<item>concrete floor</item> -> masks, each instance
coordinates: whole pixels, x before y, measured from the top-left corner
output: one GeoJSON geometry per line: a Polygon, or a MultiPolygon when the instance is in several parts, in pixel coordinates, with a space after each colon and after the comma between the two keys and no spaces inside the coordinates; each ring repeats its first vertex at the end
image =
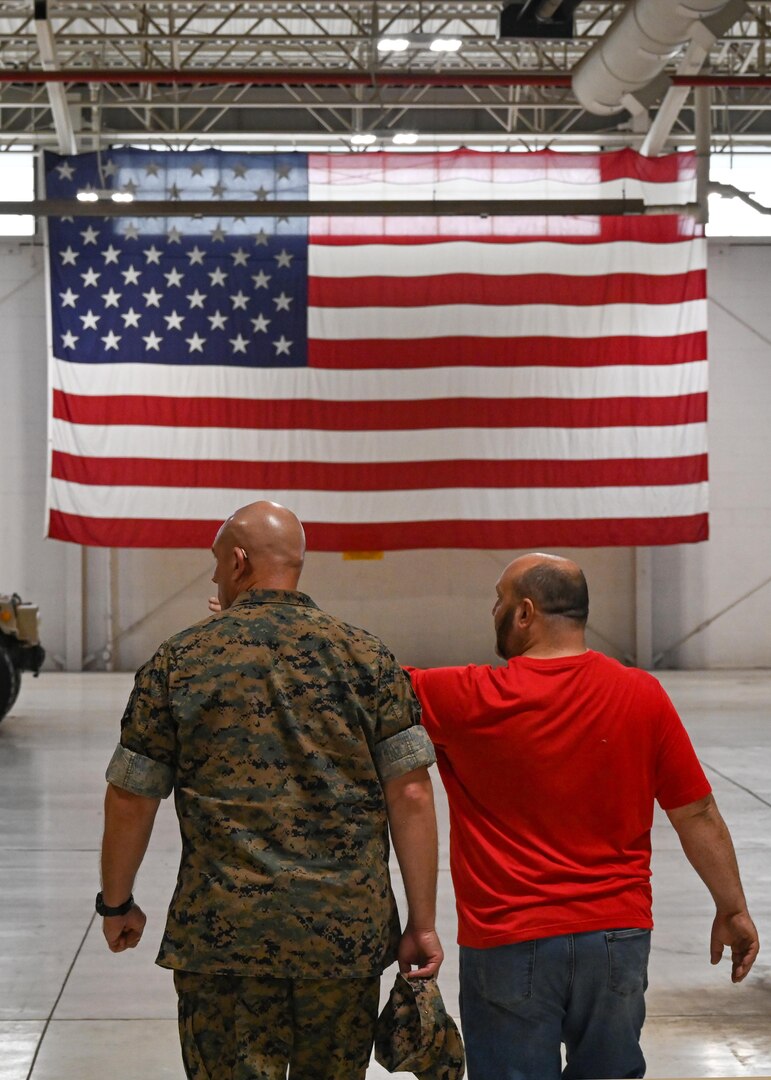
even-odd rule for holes
{"type": "MultiPolygon", "coordinates": [[[[172,805],[163,805],[136,891],[149,918],[145,939],[138,950],[114,957],[105,947],[92,908],[97,887],[104,769],[118,737],[119,719],[131,685],[131,676],[43,674],[37,681],[26,676],[18,703],[0,727],[0,1080],[162,1080],[183,1080],[176,1033],[175,1002],[170,975],[152,964],[176,868],[178,844],[172,805]]],[[[764,952],[744,985],[733,987],[726,967],[711,968],[707,954],[712,902],[680,852],[675,836],[663,814],[654,827],[655,928],[644,1043],[651,1078],[771,1076],[771,962],[764,952]]],[[[771,673],[767,672],[664,673],[661,678],[683,714],[735,839],[751,911],[764,939],[771,919],[771,673]]],[[[447,810],[436,778],[442,837],[439,920],[447,957],[440,979],[446,1003],[457,1013],[457,955],[454,906],[447,859],[447,810]]],[[[392,1076],[373,1064],[367,1080],[392,1076]]],[[[393,979],[390,973],[383,979],[386,993],[393,979]]]]}

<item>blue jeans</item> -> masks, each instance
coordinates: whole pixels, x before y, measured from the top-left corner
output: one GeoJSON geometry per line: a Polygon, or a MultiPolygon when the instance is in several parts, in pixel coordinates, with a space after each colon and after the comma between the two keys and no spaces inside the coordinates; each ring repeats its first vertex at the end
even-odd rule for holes
{"type": "Polygon", "coordinates": [[[460,947],[460,1011],[470,1080],[600,1080],[644,1077],[646,1065],[638,1042],[645,1016],[644,992],[647,987],[647,968],[650,945],[650,930],[625,929],[558,936],[485,949],[460,947]],[[567,1065],[562,1071],[560,1044],[565,1043],[567,1065]]]}

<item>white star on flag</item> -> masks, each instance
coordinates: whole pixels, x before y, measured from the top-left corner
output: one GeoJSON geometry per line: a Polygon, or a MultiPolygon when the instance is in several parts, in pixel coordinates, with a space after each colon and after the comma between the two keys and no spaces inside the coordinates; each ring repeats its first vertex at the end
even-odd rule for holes
{"type": "Polygon", "coordinates": [[[64,348],[75,348],[77,341],[80,339],[69,330],[61,335],[64,348]]]}
{"type": "Polygon", "coordinates": [[[118,302],[122,294],[117,292],[111,287],[108,292],[101,295],[105,303],[105,308],[113,307],[118,308],[119,306],[118,302]]]}
{"type": "Polygon", "coordinates": [[[174,286],[179,287],[184,275],[175,268],[173,268],[168,272],[166,272],[162,275],[166,278],[167,284],[170,287],[174,286]]]}
{"type": "Polygon", "coordinates": [[[131,265],[126,270],[120,271],[126,285],[137,285],[142,272],[131,265]]]}
{"type": "Polygon", "coordinates": [[[268,238],[267,234],[264,229],[260,229],[260,230],[255,236],[255,246],[268,246],[268,238]]]}
{"type": "Polygon", "coordinates": [[[162,337],[156,335],[152,329],[148,335],[141,338],[145,343],[145,349],[146,351],[150,350],[159,351],[159,347],[162,340],[162,337]]]}
{"type": "Polygon", "coordinates": [[[205,338],[200,337],[196,331],[191,338],[187,338],[185,339],[189,347],[189,352],[195,352],[193,351],[203,352],[203,346],[205,342],[205,338]]]}
{"type": "Polygon", "coordinates": [[[251,275],[255,285],[255,289],[262,288],[267,288],[272,276],[267,274],[261,269],[256,275],[251,275]]]}
{"type": "Polygon", "coordinates": [[[269,195],[269,191],[261,184],[260,188],[255,191],[255,197],[260,201],[265,201],[269,195]]]}
{"type": "Polygon", "coordinates": [[[187,253],[191,265],[198,264],[203,265],[204,255],[204,251],[200,250],[197,245],[187,253]]]}
{"type": "Polygon", "coordinates": [[[180,200],[182,195],[182,191],[176,183],[172,183],[169,188],[168,194],[169,200],[180,200]]]}
{"type": "Polygon", "coordinates": [[[123,232],[124,237],[127,239],[135,240],[139,238],[139,231],[135,223],[128,223],[123,232]]]}
{"type": "Polygon", "coordinates": [[[249,298],[240,290],[237,294],[229,296],[231,300],[234,310],[246,310],[246,306],[249,298]]]}
{"type": "Polygon", "coordinates": [[[142,294],[145,299],[146,306],[160,307],[160,301],[164,295],[160,293],[152,286],[148,292],[142,294]]]}
{"type": "Polygon", "coordinates": [[[276,311],[284,310],[289,311],[293,297],[288,296],[283,292],[277,297],[272,297],[273,301],[276,305],[276,311]]]}
{"type": "Polygon", "coordinates": [[[212,194],[215,198],[221,198],[226,193],[227,189],[223,183],[219,179],[216,184],[211,186],[211,190],[212,194]]]}
{"type": "Polygon", "coordinates": [[[159,166],[155,161],[151,161],[145,168],[146,175],[156,177],[159,175],[159,166]]]}
{"type": "Polygon", "coordinates": [[[211,230],[210,234],[213,241],[225,242],[224,241],[226,237],[226,232],[221,226],[217,226],[214,230],[211,230]]]}
{"type": "Polygon", "coordinates": [[[85,286],[95,286],[98,284],[98,280],[101,275],[101,272],[96,272],[93,268],[89,268],[86,273],[80,275],[83,280],[85,286]]]}
{"type": "Polygon", "coordinates": [[[190,308],[204,308],[204,301],[206,298],[206,294],[203,294],[196,288],[192,294],[187,294],[187,298],[189,301],[190,308]]]}
{"type": "Polygon", "coordinates": [[[118,170],[118,166],[110,158],[103,167],[102,171],[104,176],[111,178],[117,174],[118,170]]]}
{"type": "Polygon", "coordinates": [[[181,243],[182,233],[176,227],[172,226],[167,233],[167,243],[181,243]]]}
{"type": "Polygon", "coordinates": [[[241,164],[233,166],[234,178],[245,179],[246,177],[247,170],[245,166],[241,164]]]}
{"type": "Polygon", "coordinates": [[[257,318],[252,318],[251,321],[253,328],[255,332],[266,332],[271,320],[266,318],[263,314],[259,314],[257,318]]]}
{"type": "Polygon", "coordinates": [[[79,252],[73,250],[70,245],[66,249],[60,252],[62,259],[62,265],[75,265],[79,252]]]}
{"type": "Polygon", "coordinates": [[[56,170],[59,174],[60,179],[72,180],[75,170],[72,165],[66,162],[63,162],[56,166],[56,170]]]}
{"type": "Polygon", "coordinates": [[[83,244],[95,244],[99,235],[99,230],[94,229],[90,224],[86,229],[81,231],[80,234],[83,238],[83,244]]]}
{"type": "Polygon", "coordinates": [[[212,330],[219,329],[224,329],[228,318],[218,310],[212,315],[206,317],[210,321],[212,330]]]}
{"type": "Polygon", "coordinates": [[[97,329],[97,325],[101,317],[89,309],[86,315],[82,315],[78,316],[83,323],[83,329],[97,329]]]}
{"type": "Polygon", "coordinates": [[[141,317],[141,313],[134,312],[133,306],[129,310],[121,314],[121,317],[124,321],[124,328],[133,327],[138,328],[141,317]]]}
{"type": "Polygon", "coordinates": [[[113,349],[117,350],[121,337],[120,335],[116,335],[111,329],[107,335],[101,337],[101,339],[105,344],[105,350],[113,349]]]}
{"type": "Polygon", "coordinates": [[[240,246],[235,252],[231,252],[231,255],[234,260],[234,266],[246,266],[249,258],[248,253],[244,251],[240,246]]]}
{"type": "Polygon", "coordinates": [[[230,343],[233,347],[234,353],[246,353],[247,350],[248,340],[239,333],[235,339],[229,339],[230,343]]]}
{"type": "Polygon", "coordinates": [[[111,243],[107,249],[102,252],[105,261],[105,265],[112,263],[118,264],[118,258],[121,253],[119,249],[116,249],[111,243]]]}
{"type": "Polygon", "coordinates": [[[284,267],[289,268],[292,260],[294,256],[286,251],[286,249],[282,249],[282,251],[274,256],[277,262],[278,268],[284,267]]]}
{"type": "Polygon", "coordinates": [[[62,306],[75,308],[75,302],[78,298],[80,294],[75,294],[69,286],[65,293],[58,293],[62,301],[62,306]]]}
{"type": "Polygon", "coordinates": [[[182,330],[182,324],[184,320],[184,316],[179,314],[174,310],[168,315],[163,316],[163,317],[167,324],[167,329],[171,330],[173,329],[178,330],[182,330]]]}
{"type": "Polygon", "coordinates": [[[290,354],[290,349],[293,342],[287,339],[282,334],[280,339],[272,342],[272,343],[276,349],[276,356],[283,354],[288,355],[290,354]]]}
{"type": "Polygon", "coordinates": [[[224,286],[228,275],[220,268],[216,268],[213,272],[209,272],[208,275],[210,278],[212,286],[224,286]]]}
{"type": "Polygon", "coordinates": [[[152,263],[160,265],[160,257],[162,253],[153,243],[150,248],[143,251],[145,257],[148,264],[152,263]]]}

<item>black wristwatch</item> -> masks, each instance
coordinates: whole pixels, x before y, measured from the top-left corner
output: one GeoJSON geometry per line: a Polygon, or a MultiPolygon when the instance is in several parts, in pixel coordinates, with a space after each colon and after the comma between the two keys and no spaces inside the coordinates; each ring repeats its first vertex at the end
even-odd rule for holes
{"type": "Polygon", "coordinates": [[[110,907],[104,904],[102,891],[96,895],[95,908],[97,913],[101,916],[112,917],[126,915],[134,905],[134,899],[132,894],[126,901],[120,905],[115,907],[110,907]]]}

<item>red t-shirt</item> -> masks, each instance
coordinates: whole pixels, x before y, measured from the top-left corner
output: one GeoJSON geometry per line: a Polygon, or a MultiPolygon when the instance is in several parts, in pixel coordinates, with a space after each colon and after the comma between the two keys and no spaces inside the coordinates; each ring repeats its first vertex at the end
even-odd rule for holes
{"type": "Polygon", "coordinates": [[[482,948],[567,933],[626,927],[651,927],[650,836],[655,798],[666,811],[700,799],[712,791],[681,721],[659,682],[647,673],[625,667],[600,653],[592,651],[560,659],[513,658],[503,667],[475,666],[421,670],[407,668],[423,708],[423,722],[434,744],[450,807],[450,859],[458,912],[460,945],[482,948]]]}

